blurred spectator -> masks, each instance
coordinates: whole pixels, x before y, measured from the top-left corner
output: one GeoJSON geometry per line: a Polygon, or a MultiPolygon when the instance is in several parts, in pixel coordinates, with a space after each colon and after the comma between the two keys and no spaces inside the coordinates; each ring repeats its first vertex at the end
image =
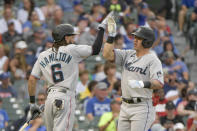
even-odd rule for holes
{"type": "Polygon", "coordinates": [[[27,47],[27,45],[24,41],[20,41],[16,43],[14,58],[12,59],[11,59],[10,63],[10,67],[12,74],[14,78],[14,80],[20,79],[24,79],[26,75],[27,70],[31,68],[32,67],[28,66],[25,55],[27,47]]]}
{"type": "Polygon", "coordinates": [[[117,127],[118,117],[119,115],[121,102],[116,100],[112,100],[110,104],[111,108],[111,112],[107,112],[102,115],[98,124],[99,130],[102,131],[117,131],[117,127]]]}
{"type": "Polygon", "coordinates": [[[73,12],[73,4],[75,0],[58,0],[58,4],[62,9],[64,12],[73,12]]]}
{"type": "Polygon", "coordinates": [[[3,8],[0,9],[0,16],[3,16],[3,10],[6,8],[11,8],[14,19],[16,17],[16,13],[18,9],[17,8],[15,5],[15,0],[1,0],[4,1],[3,4],[3,8]]]}
{"type": "Polygon", "coordinates": [[[0,129],[2,129],[8,126],[8,125],[9,118],[7,113],[3,108],[2,110],[2,105],[3,101],[1,97],[0,98],[0,129]]]}
{"type": "Polygon", "coordinates": [[[182,101],[183,102],[180,102],[177,108],[177,113],[180,115],[188,117],[188,116],[191,117],[195,117],[193,116],[197,115],[196,111],[193,109],[197,108],[195,107],[195,103],[197,100],[197,91],[196,89],[192,89],[192,90],[187,91],[187,99],[182,101]]]}
{"type": "Polygon", "coordinates": [[[87,87],[85,91],[81,93],[80,94],[80,100],[87,100],[93,97],[95,93],[94,92],[95,86],[96,86],[98,82],[93,80],[94,81],[91,81],[89,82],[87,87]]]}
{"type": "Polygon", "coordinates": [[[5,7],[3,14],[3,18],[0,19],[0,34],[2,34],[8,31],[8,21],[9,23],[11,19],[12,20],[14,24],[15,31],[17,31],[17,33],[21,34],[22,32],[22,27],[21,23],[17,20],[13,18],[12,9],[7,7],[6,9],[5,7]]]}
{"type": "Polygon", "coordinates": [[[46,35],[43,28],[38,26],[34,26],[33,29],[33,35],[29,37],[27,41],[28,45],[28,51],[31,51],[33,55],[34,53],[37,58],[39,54],[42,49],[42,47],[45,43],[44,42],[46,35]]]}
{"type": "Polygon", "coordinates": [[[85,91],[89,82],[89,72],[86,70],[83,71],[79,73],[79,77],[80,81],[77,83],[76,92],[78,94],[85,91]]]}
{"type": "Polygon", "coordinates": [[[26,32],[32,31],[33,26],[37,26],[41,27],[45,29],[46,27],[46,23],[45,25],[44,21],[40,21],[38,15],[39,14],[35,11],[32,11],[32,12],[29,17],[29,19],[25,22],[23,24],[23,28],[24,36],[26,32]]]}
{"type": "Polygon", "coordinates": [[[123,49],[125,46],[124,39],[122,35],[121,34],[117,34],[115,37],[114,42],[114,48],[117,49],[123,49]]]}
{"type": "Polygon", "coordinates": [[[93,80],[100,81],[104,79],[105,77],[106,79],[106,76],[104,72],[104,64],[100,63],[96,64],[95,64],[93,73],[92,78],[93,80]]]}
{"type": "Polygon", "coordinates": [[[89,19],[91,22],[101,22],[102,18],[103,20],[103,15],[106,14],[105,10],[102,8],[105,8],[98,3],[94,3],[92,7],[90,12],[89,19]]]}
{"type": "Polygon", "coordinates": [[[82,35],[83,32],[88,31],[89,28],[88,27],[89,22],[88,18],[87,18],[83,16],[84,17],[79,17],[79,19],[77,23],[77,27],[76,31],[81,33],[80,34],[79,36],[78,34],[78,37],[80,37],[80,35],[82,35]]]}
{"type": "Polygon", "coordinates": [[[41,52],[46,50],[50,48],[52,48],[53,44],[53,38],[49,36],[49,37],[46,38],[45,46],[44,44],[41,51],[41,52]]]}
{"type": "Polygon", "coordinates": [[[109,91],[110,92],[113,90],[114,84],[117,80],[121,80],[117,78],[116,75],[116,65],[115,64],[110,62],[106,62],[104,66],[104,72],[106,76],[106,78],[101,81],[105,83],[106,83],[109,91]]]}
{"type": "Polygon", "coordinates": [[[188,69],[185,63],[179,60],[175,60],[175,58],[172,52],[170,51],[168,51],[164,53],[164,59],[163,68],[168,68],[170,72],[171,71],[177,72],[176,73],[177,77],[177,79],[182,80],[188,80],[189,78],[188,69]]]}
{"type": "Polygon", "coordinates": [[[92,46],[94,41],[96,37],[98,27],[99,23],[95,22],[92,22],[94,23],[91,23],[89,31],[83,32],[78,39],[78,42],[76,42],[80,45],[88,45],[92,46]]]}
{"type": "Polygon", "coordinates": [[[156,106],[155,104],[155,110],[159,118],[160,117],[167,115],[166,114],[166,110],[165,109],[167,101],[167,99],[165,99],[165,97],[164,90],[162,89],[158,89],[160,90],[155,90],[154,93],[155,96],[158,96],[158,100],[156,104],[155,102],[156,106]]]}
{"type": "Polygon", "coordinates": [[[0,73],[3,72],[7,72],[9,64],[9,60],[7,56],[5,54],[5,50],[3,45],[0,45],[0,73]]]}
{"type": "Polygon", "coordinates": [[[195,0],[182,0],[181,5],[181,10],[179,11],[178,22],[179,28],[179,32],[177,32],[177,36],[179,36],[183,35],[183,30],[185,19],[185,18],[187,11],[194,7],[195,3],[195,0]]]}
{"type": "Polygon", "coordinates": [[[133,36],[130,34],[132,33],[136,30],[136,26],[132,21],[128,23],[125,25],[126,34],[124,35],[123,35],[125,46],[124,48],[128,49],[132,49],[134,45],[133,39],[134,40],[133,36]]]}
{"type": "Polygon", "coordinates": [[[10,74],[7,72],[3,72],[5,73],[0,74],[0,80],[2,83],[0,86],[0,97],[4,98],[11,97],[17,97],[17,94],[13,87],[10,85],[10,81],[9,80],[10,74]]]}
{"type": "Polygon", "coordinates": [[[61,24],[65,23],[63,15],[64,15],[62,9],[60,8],[58,8],[54,10],[52,19],[48,20],[47,23],[48,29],[53,30],[55,27],[56,26],[60,24],[61,24]]]}
{"type": "Polygon", "coordinates": [[[34,0],[23,0],[23,8],[19,9],[17,15],[17,19],[20,20],[21,23],[24,23],[28,20],[30,20],[31,13],[34,11],[36,11],[36,12],[38,15],[39,20],[43,22],[44,20],[45,22],[45,17],[42,11],[39,7],[35,7],[35,3],[34,0]]]}
{"type": "MultiPolygon", "coordinates": [[[[46,131],[46,127],[43,125],[44,123],[42,116],[37,118],[36,119],[31,121],[29,126],[26,128],[25,127],[25,131],[46,131]]],[[[37,105],[39,106],[45,104],[46,96],[47,95],[43,92],[39,92],[36,101],[37,99],[37,105]]]]}
{"type": "Polygon", "coordinates": [[[180,123],[184,123],[181,116],[177,115],[176,116],[175,110],[176,112],[176,108],[173,102],[172,101],[168,101],[166,104],[166,113],[167,115],[160,118],[161,124],[167,129],[171,129],[169,128],[173,129],[173,126],[177,123],[182,122],[180,123]]]}
{"type": "Polygon", "coordinates": [[[138,4],[138,25],[143,26],[141,25],[145,25],[146,20],[148,16],[153,15],[155,14],[149,9],[149,8],[148,4],[146,2],[142,2],[138,4]]]}
{"type": "Polygon", "coordinates": [[[4,45],[8,45],[10,49],[13,48],[13,39],[17,38],[15,37],[20,37],[22,36],[18,34],[15,29],[14,21],[13,20],[9,20],[7,24],[8,26],[8,31],[6,31],[6,32],[2,34],[2,41],[4,45]]]}
{"type": "Polygon", "coordinates": [[[112,96],[113,99],[117,100],[121,100],[122,93],[121,88],[121,81],[119,80],[115,82],[114,85],[112,92],[110,92],[112,96]]]}
{"type": "Polygon", "coordinates": [[[106,2],[104,4],[105,9],[106,7],[107,13],[111,11],[120,12],[124,12],[126,8],[126,3],[124,1],[118,0],[106,0],[106,2]]]}
{"type": "Polygon", "coordinates": [[[89,121],[90,119],[90,121],[94,119],[94,117],[100,117],[103,113],[111,111],[110,110],[110,105],[111,99],[107,98],[108,94],[107,85],[105,83],[101,82],[99,82],[96,86],[94,92],[95,90],[95,96],[92,98],[88,100],[86,108],[86,114],[89,121]]]}
{"type": "Polygon", "coordinates": [[[176,60],[179,56],[179,53],[175,45],[169,40],[167,42],[166,40],[163,44],[163,52],[160,56],[161,59],[164,53],[165,55],[165,52],[169,51],[173,52],[173,54],[175,57],[176,60]]]}
{"type": "Polygon", "coordinates": [[[45,5],[41,7],[43,14],[45,15],[46,21],[50,20],[54,17],[52,16],[56,16],[54,14],[55,10],[60,9],[60,6],[56,4],[54,0],[46,0],[46,4],[45,5]]]}

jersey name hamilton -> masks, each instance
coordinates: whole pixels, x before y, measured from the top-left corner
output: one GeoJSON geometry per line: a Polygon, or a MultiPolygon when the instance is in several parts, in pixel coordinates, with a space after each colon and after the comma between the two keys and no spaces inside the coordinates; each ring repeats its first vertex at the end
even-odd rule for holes
{"type": "Polygon", "coordinates": [[[146,75],[146,71],[148,67],[143,68],[135,66],[132,66],[133,63],[131,62],[126,61],[125,64],[125,69],[132,72],[136,72],[141,74],[146,75]]]}
{"type": "Polygon", "coordinates": [[[58,61],[56,62],[60,61],[65,62],[63,63],[69,64],[70,60],[71,62],[72,56],[62,52],[58,52],[58,54],[54,52],[54,53],[49,54],[48,56],[43,58],[44,59],[40,61],[40,65],[44,68],[50,63],[54,61],[58,61]]]}

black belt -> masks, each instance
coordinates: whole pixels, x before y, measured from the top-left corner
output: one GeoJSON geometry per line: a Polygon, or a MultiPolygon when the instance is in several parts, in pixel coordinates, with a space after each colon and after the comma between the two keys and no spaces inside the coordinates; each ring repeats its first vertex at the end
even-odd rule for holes
{"type": "Polygon", "coordinates": [[[53,91],[56,92],[54,91],[65,93],[67,92],[67,89],[48,89],[47,94],[52,91],[53,91]]]}
{"type": "Polygon", "coordinates": [[[123,101],[129,104],[134,104],[142,102],[143,101],[139,98],[131,98],[133,99],[122,98],[122,102],[123,101]]]}

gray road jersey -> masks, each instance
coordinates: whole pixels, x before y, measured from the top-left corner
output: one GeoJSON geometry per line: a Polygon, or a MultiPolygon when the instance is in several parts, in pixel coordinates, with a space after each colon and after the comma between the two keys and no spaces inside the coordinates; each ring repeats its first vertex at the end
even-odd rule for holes
{"type": "Polygon", "coordinates": [[[150,53],[138,58],[137,58],[135,50],[123,50],[115,49],[115,62],[122,67],[122,77],[121,82],[122,92],[122,96],[126,98],[136,97],[151,98],[152,98],[152,91],[153,90],[144,88],[138,89],[140,88],[134,89],[130,88],[128,85],[128,80],[138,80],[147,81],[155,79],[159,81],[163,84],[163,75],[162,66],[160,61],[156,55],[156,54],[150,51],[150,53]]]}
{"type": "Polygon", "coordinates": [[[77,45],[71,44],[67,46],[61,46],[56,54],[51,48],[41,53],[40,54],[35,64],[34,65],[31,75],[36,76],[34,77],[40,78],[41,74],[43,74],[43,75],[49,83],[49,85],[52,85],[58,88],[58,86],[66,87],[70,89],[71,91],[75,91],[76,85],[77,84],[79,71],[78,70],[78,63],[84,59],[91,55],[92,51],[92,47],[87,45],[77,45]]]}

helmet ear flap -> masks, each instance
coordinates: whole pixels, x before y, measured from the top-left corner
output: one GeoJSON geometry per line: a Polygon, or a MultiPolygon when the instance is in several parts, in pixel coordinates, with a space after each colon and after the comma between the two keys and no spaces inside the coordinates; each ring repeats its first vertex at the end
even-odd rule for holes
{"type": "Polygon", "coordinates": [[[145,48],[150,48],[152,46],[152,42],[145,39],[142,41],[142,46],[145,48]]]}

